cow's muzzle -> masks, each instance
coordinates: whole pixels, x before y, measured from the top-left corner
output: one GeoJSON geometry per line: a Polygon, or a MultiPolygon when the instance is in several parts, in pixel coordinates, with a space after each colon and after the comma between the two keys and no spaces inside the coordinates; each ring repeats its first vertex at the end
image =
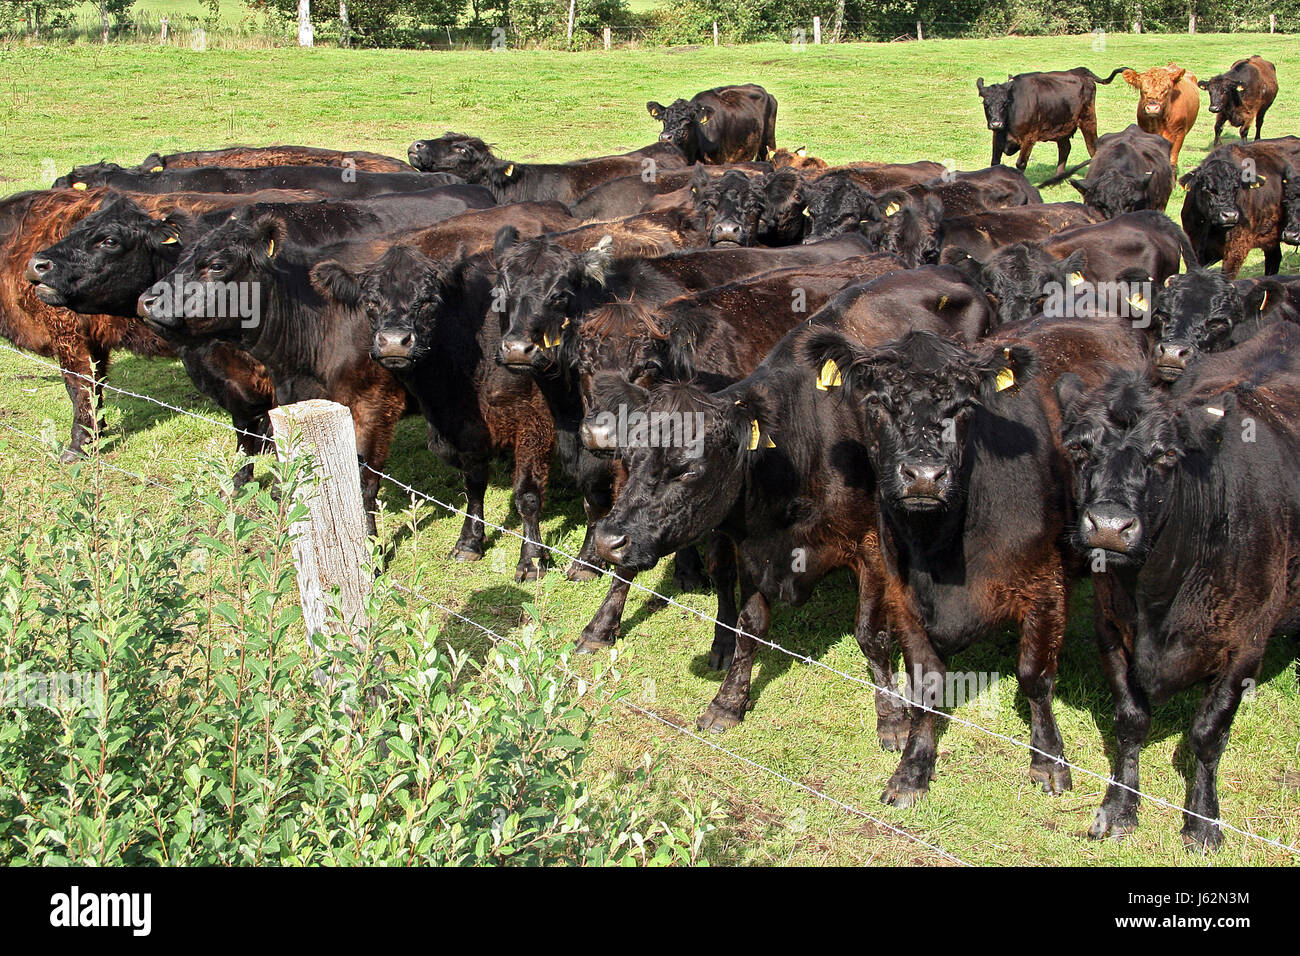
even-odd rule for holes
{"type": "Polygon", "coordinates": [[[505,366],[531,366],[538,351],[538,347],[530,341],[519,339],[503,339],[498,352],[498,363],[505,366]]]}
{"type": "Polygon", "coordinates": [[[621,565],[626,554],[629,543],[628,535],[616,531],[598,530],[595,535],[594,543],[597,554],[604,560],[616,566],[621,565]]]}
{"type": "Polygon", "coordinates": [[[382,330],[375,333],[371,349],[371,357],[385,367],[394,370],[404,369],[412,365],[412,355],[415,345],[415,336],[412,330],[382,330]]]}
{"type": "Polygon", "coordinates": [[[137,301],[137,315],[142,319],[152,325],[170,329],[179,327],[181,323],[180,318],[172,313],[172,310],[163,308],[163,296],[152,291],[147,291],[140,295],[137,301]]]}
{"type": "Polygon", "coordinates": [[[732,222],[719,222],[714,224],[710,232],[710,245],[717,246],[740,246],[743,241],[743,230],[740,223],[732,222]]]}
{"type": "Polygon", "coordinates": [[[585,448],[592,452],[599,454],[610,454],[617,450],[617,431],[607,422],[596,422],[589,417],[580,424],[579,436],[585,448]]]}
{"type": "Polygon", "coordinates": [[[898,475],[901,499],[908,507],[919,508],[934,508],[942,505],[951,486],[951,470],[945,462],[905,461],[898,466],[898,475]]]}
{"type": "Polygon", "coordinates": [[[64,301],[62,294],[46,282],[53,270],[54,265],[51,260],[40,257],[33,257],[29,262],[25,271],[25,278],[35,286],[34,293],[43,303],[57,306],[62,305],[64,301]]]}
{"type": "Polygon", "coordinates": [[[1195,349],[1189,345],[1178,343],[1167,343],[1163,342],[1158,345],[1155,366],[1156,375],[1163,381],[1170,382],[1177,380],[1186,369],[1188,362],[1195,354],[1195,349]]]}
{"type": "Polygon", "coordinates": [[[1087,547],[1127,555],[1141,538],[1142,527],[1140,519],[1128,509],[1106,503],[1101,503],[1085,508],[1080,520],[1081,537],[1087,547]]]}

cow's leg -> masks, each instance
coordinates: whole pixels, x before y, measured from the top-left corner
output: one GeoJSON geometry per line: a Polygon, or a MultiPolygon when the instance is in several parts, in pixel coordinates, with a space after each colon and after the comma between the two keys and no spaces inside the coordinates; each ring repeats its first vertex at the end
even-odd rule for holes
{"type": "Polygon", "coordinates": [[[1217,148],[1220,144],[1222,130],[1226,122],[1226,115],[1220,112],[1216,117],[1214,132],[1213,147],[1217,148]]]}
{"type": "Polygon", "coordinates": [[[583,630],[577,643],[576,652],[582,654],[593,653],[613,646],[618,636],[621,620],[630,588],[630,582],[635,578],[636,573],[616,567],[605,598],[590,622],[583,630]]]}
{"type": "Polygon", "coordinates": [[[487,461],[479,460],[466,463],[463,474],[467,503],[465,508],[466,514],[458,539],[448,557],[456,561],[471,562],[481,560],[485,551],[484,501],[490,469],[487,461]]]}
{"type": "Polygon", "coordinates": [[[738,611],[736,593],[738,579],[735,547],[733,542],[724,535],[715,533],[710,544],[709,553],[709,572],[717,597],[717,610],[713,640],[707,664],[711,670],[728,670],[734,655],[738,611]]]}
{"type": "MultiPolygon", "coordinates": [[[[1229,238],[1224,244],[1221,270],[1224,276],[1230,279],[1235,279],[1250,249],[1249,240],[1243,239],[1239,229],[1230,230],[1229,238]]],[[[1267,252],[1265,274],[1270,274],[1267,267],[1268,263],[1267,252]]],[[[1280,265],[1280,245],[1278,260],[1280,265]]]]}
{"type": "Polygon", "coordinates": [[[73,407],[73,419],[69,446],[60,456],[59,461],[64,464],[72,463],[83,456],[85,443],[94,438],[98,430],[96,394],[97,390],[94,386],[95,366],[84,340],[70,336],[55,339],[55,358],[63,372],[64,385],[73,407]]]}
{"type": "Polygon", "coordinates": [[[595,549],[595,525],[609,510],[609,502],[592,501],[589,497],[584,497],[583,506],[587,523],[583,542],[578,553],[565,570],[565,576],[568,580],[578,582],[588,581],[600,576],[603,563],[595,549]]]}
{"type": "Polygon", "coordinates": [[[1262,124],[1268,107],[1262,107],[1255,116],[1255,131],[1254,138],[1257,142],[1260,138],[1262,124]]]}
{"type": "Polygon", "coordinates": [[[546,572],[545,551],[541,542],[540,518],[543,494],[548,474],[549,459],[529,461],[526,457],[523,449],[517,449],[513,490],[516,509],[520,516],[525,539],[521,546],[521,552],[515,576],[517,582],[538,579],[546,572]]]}
{"type": "Polygon", "coordinates": [[[1217,787],[1218,765],[1229,738],[1230,729],[1245,689],[1258,675],[1262,652],[1250,653],[1251,641],[1236,641],[1235,647],[1248,650],[1246,655],[1231,662],[1229,670],[1210,684],[1199,705],[1191,727],[1190,739],[1197,761],[1194,777],[1187,804],[1182,834],[1188,849],[1216,849],[1222,841],[1222,830],[1216,822],[1220,811],[1217,787]]]}
{"type": "Polygon", "coordinates": [[[1007,135],[1004,131],[997,131],[993,133],[992,152],[992,156],[990,166],[996,166],[1001,165],[1005,147],[1007,135]]]}
{"type": "Polygon", "coordinates": [[[404,413],[406,400],[404,391],[397,398],[381,391],[377,394],[373,393],[359,395],[348,404],[354,415],[354,425],[358,451],[363,502],[366,512],[368,533],[372,538],[377,536],[376,513],[381,474],[384,470],[397,424],[404,413]]]}
{"type": "Polygon", "coordinates": [[[1149,734],[1151,718],[1148,698],[1131,673],[1131,656],[1125,641],[1106,609],[1110,585],[1102,581],[1105,575],[1095,575],[1093,579],[1097,594],[1094,609],[1095,629],[1102,663],[1113,697],[1116,745],[1111,782],[1087,834],[1093,839],[1122,836],[1137,828],[1140,784],[1139,775],[1140,752],[1149,734]]]}
{"type": "Polygon", "coordinates": [[[1264,249],[1265,270],[1264,271],[1265,275],[1275,275],[1279,273],[1282,256],[1282,249],[1280,244],[1264,249]]]}
{"type": "Polygon", "coordinates": [[[904,808],[915,805],[928,791],[936,760],[935,724],[937,707],[942,703],[942,689],[946,683],[946,665],[935,650],[919,621],[905,611],[889,616],[903,647],[908,697],[912,702],[909,732],[900,762],[880,798],[883,803],[904,808]]]}
{"type": "Polygon", "coordinates": [[[1059,176],[1063,174],[1065,170],[1072,143],[1070,138],[1068,137],[1057,141],[1058,151],[1058,164],[1055,175],[1059,176]]]}
{"type": "Polygon", "coordinates": [[[873,681],[878,689],[875,693],[875,705],[877,716],[877,730],[881,748],[887,751],[902,750],[908,738],[908,715],[898,690],[892,655],[892,645],[883,606],[884,579],[874,564],[858,567],[858,603],[855,627],[855,637],[871,669],[873,681]]]}
{"type": "Polygon", "coordinates": [[[1016,163],[1017,170],[1023,173],[1028,165],[1031,153],[1037,140],[1031,139],[1022,139],[1019,144],[1019,156],[1016,163]]]}
{"type": "Polygon", "coordinates": [[[739,617],[733,658],[718,692],[706,710],[697,720],[697,728],[715,733],[721,733],[741,722],[749,706],[753,665],[759,638],[765,639],[770,627],[770,607],[767,600],[756,588],[746,572],[742,568],[739,573],[742,607],[739,617]]]}
{"type": "Polygon", "coordinates": [[[1018,665],[1019,686],[1029,703],[1031,718],[1031,745],[1035,748],[1031,757],[1030,779],[1041,785],[1045,793],[1058,794],[1073,788],[1071,774],[1063,759],[1063,742],[1053,714],[1052,701],[1060,651],[1064,640],[1065,618],[1063,574],[1060,574],[1052,594],[1032,608],[1021,623],[1022,633],[1018,665]]]}
{"type": "Polygon", "coordinates": [[[703,562],[695,546],[691,545],[676,552],[674,558],[674,570],[673,581],[674,587],[681,591],[694,591],[707,589],[709,581],[703,562]]]}
{"type": "Polygon", "coordinates": [[[1095,155],[1097,136],[1097,119],[1094,102],[1090,103],[1081,115],[1078,126],[1083,136],[1086,148],[1090,156],[1095,155]]]}

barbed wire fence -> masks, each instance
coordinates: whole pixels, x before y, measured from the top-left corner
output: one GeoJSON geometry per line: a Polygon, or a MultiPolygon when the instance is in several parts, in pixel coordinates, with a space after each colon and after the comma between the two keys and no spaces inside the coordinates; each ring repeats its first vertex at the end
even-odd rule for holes
{"type": "MultiPolygon", "coordinates": [[[[871,691],[893,697],[907,707],[916,708],[994,740],[1045,758],[1109,787],[1117,787],[1161,809],[1214,824],[1245,839],[1300,858],[1300,847],[1257,833],[1221,819],[1210,818],[1116,780],[1107,773],[1101,773],[1045,751],[1025,741],[905,695],[899,688],[882,686],[866,678],[839,669],[812,656],[793,651],[774,641],[751,633],[683,603],[634,579],[625,579],[612,570],[588,562],[559,547],[540,542],[533,542],[552,554],[587,567],[606,578],[620,580],[668,606],[672,606],[710,625],[720,626],[800,663],[871,691]]],[[[643,717],[659,723],[722,754],[922,846],[952,863],[971,865],[955,854],[809,785],[722,746],[654,712],[622,698],[623,705],[643,717]]],[[[64,368],[55,363],[0,341],[0,349],[57,373],[108,390],[235,433],[258,438],[264,437],[211,417],[143,393],[122,388],[64,368]]],[[[522,533],[468,512],[364,463],[365,469],[410,497],[460,517],[470,517],[499,533],[525,541],[522,533]]],[[[520,646],[505,636],[406,584],[396,583],[395,588],[426,603],[483,633],[494,642],[520,646]]],[[[156,480],[102,461],[108,469],[163,489],[175,491],[156,480]]],[[[0,421],[0,428],[48,447],[48,439],[0,421]]]]}

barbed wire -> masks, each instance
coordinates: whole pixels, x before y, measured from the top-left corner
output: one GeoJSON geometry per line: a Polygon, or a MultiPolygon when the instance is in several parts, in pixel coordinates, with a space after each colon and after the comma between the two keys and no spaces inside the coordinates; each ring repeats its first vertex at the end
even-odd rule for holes
{"type": "MultiPolygon", "coordinates": [[[[1277,839],[1261,836],[1219,819],[1208,817],[1132,787],[1105,774],[1087,768],[1014,737],[908,697],[897,689],[879,685],[868,679],[841,670],[812,657],[789,649],[774,641],[755,635],[680,602],[671,597],[599,565],[587,561],[558,547],[541,542],[531,543],[646,593],[703,621],[723,628],[787,656],[796,661],[832,673],[845,680],[893,698],[904,704],[1046,758],[1057,766],[1065,767],[1132,794],[1155,805],[1217,826],[1247,838],[1300,857],[1300,849],[1277,839]]],[[[55,363],[0,342],[0,348],[63,374],[79,378],[108,390],[151,403],[180,414],[195,418],[233,432],[253,435],[230,424],[180,407],[153,397],[117,387],[84,374],[64,369],[55,363]]],[[[500,533],[526,541],[531,541],[525,535],[436,498],[395,477],[363,463],[361,467],[416,498],[426,501],[454,514],[469,518],[500,533]]]]}

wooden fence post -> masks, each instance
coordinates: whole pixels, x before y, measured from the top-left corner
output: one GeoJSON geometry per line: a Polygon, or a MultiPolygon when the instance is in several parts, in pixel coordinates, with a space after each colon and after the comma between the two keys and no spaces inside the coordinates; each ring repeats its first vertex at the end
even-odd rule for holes
{"type": "Polygon", "coordinates": [[[916,37],[919,42],[924,39],[922,28],[922,23],[919,19],[916,23],[916,37]]]}
{"type": "Polygon", "coordinates": [[[573,32],[576,0],[570,0],[569,5],[567,35],[567,40],[571,43],[573,32]]]}
{"type": "Polygon", "coordinates": [[[607,26],[603,28],[603,43],[605,52],[609,52],[611,48],[611,28],[607,26]]]}
{"type": "Polygon", "coordinates": [[[349,408],[331,401],[311,400],[271,409],[270,416],[278,456],[284,461],[309,453],[314,459],[315,486],[299,492],[309,511],[307,519],[295,525],[293,552],[305,624],[310,635],[324,635],[339,630],[340,623],[354,632],[366,624],[365,607],[372,588],[373,574],[360,481],[354,427],[349,408]],[[336,586],[340,591],[338,598],[342,622],[328,618],[326,596],[336,586]],[[296,434],[299,440],[290,447],[289,435],[296,434]]]}
{"type": "Polygon", "coordinates": [[[1196,26],[1197,20],[1196,15],[1193,13],[1189,14],[1188,31],[1189,34],[1196,34],[1196,26]]]}
{"type": "Polygon", "coordinates": [[[168,38],[169,19],[165,15],[160,18],[160,43],[164,45],[167,44],[168,38]]]}
{"type": "Polygon", "coordinates": [[[1275,33],[1276,29],[1276,14],[1271,13],[1269,16],[1269,30],[1270,34],[1275,33]]]}
{"type": "Polygon", "coordinates": [[[719,36],[718,25],[716,21],[713,21],[712,25],[713,39],[713,44],[716,48],[719,44],[719,36]]]}
{"type": "Polygon", "coordinates": [[[821,20],[820,16],[813,16],[813,23],[814,45],[821,45],[821,20]]]}

